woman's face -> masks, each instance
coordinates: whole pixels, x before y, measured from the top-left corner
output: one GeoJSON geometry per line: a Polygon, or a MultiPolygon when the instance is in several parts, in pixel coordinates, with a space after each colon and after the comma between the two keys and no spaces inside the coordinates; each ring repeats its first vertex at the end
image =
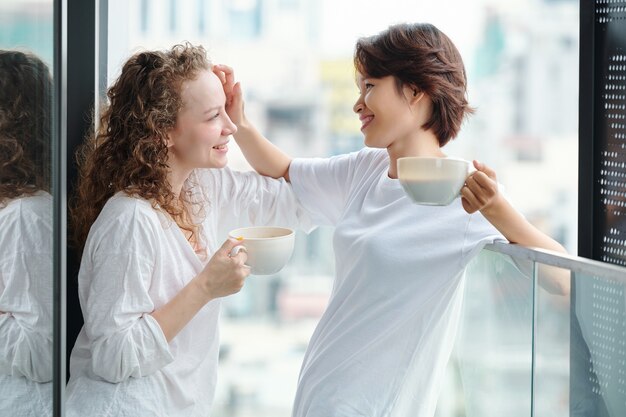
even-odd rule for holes
{"type": "Polygon", "coordinates": [[[170,163],[185,169],[204,168],[221,168],[226,167],[229,137],[236,132],[236,127],[229,118],[225,110],[225,96],[222,85],[218,77],[210,69],[201,72],[196,79],[187,81],[182,84],[181,98],[183,102],[183,106],[179,113],[175,127],[170,133],[169,143],[170,163]]]}
{"type": "Polygon", "coordinates": [[[365,146],[376,148],[387,148],[397,141],[405,139],[420,125],[416,123],[416,115],[411,106],[411,100],[414,96],[412,89],[407,86],[403,87],[402,94],[398,92],[395,79],[392,75],[381,78],[373,78],[357,72],[357,84],[360,94],[353,108],[354,112],[358,114],[362,124],[361,129],[364,135],[365,146]]]}

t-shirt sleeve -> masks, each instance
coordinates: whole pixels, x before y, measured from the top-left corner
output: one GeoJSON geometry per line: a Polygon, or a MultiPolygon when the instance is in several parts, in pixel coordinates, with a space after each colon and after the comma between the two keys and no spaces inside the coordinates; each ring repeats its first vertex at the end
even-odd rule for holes
{"type": "Polygon", "coordinates": [[[130,214],[124,213],[107,221],[107,227],[85,250],[79,277],[80,301],[85,320],[84,328],[91,343],[93,373],[109,382],[120,382],[132,377],[140,377],[152,374],[173,361],[168,343],[158,323],[150,314],[156,308],[148,292],[150,287],[157,254],[157,240],[153,224],[135,211],[130,214]],[[91,257],[87,263],[85,257],[91,257]]]}
{"type": "Polygon", "coordinates": [[[497,242],[508,242],[506,238],[479,212],[475,212],[469,216],[464,239],[462,255],[462,259],[463,265],[467,265],[471,260],[475,256],[485,247],[485,245],[497,242]]]}
{"type": "MultiPolygon", "coordinates": [[[[477,255],[486,245],[498,242],[509,243],[507,239],[479,212],[471,214],[467,224],[463,249],[462,260],[464,265],[470,262],[473,257],[477,255]]],[[[499,192],[503,195],[505,199],[510,201],[506,188],[503,184],[498,183],[499,192]]]]}
{"type": "Polygon", "coordinates": [[[252,171],[246,172],[234,171],[228,168],[222,169],[207,169],[199,173],[199,180],[204,188],[209,200],[209,206],[216,210],[220,237],[225,237],[230,230],[241,227],[256,226],[272,226],[285,227],[302,230],[308,233],[314,228],[310,215],[303,207],[298,200],[291,185],[283,179],[276,179],[264,176],[252,171]]]}
{"type": "Polygon", "coordinates": [[[297,196],[306,210],[311,213],[316,224],[335,226],[340,219],[346,204],[357,163],[357,152],[328,158],[297,158],[292,161],[289,172],[290,180],[297,196]]]}

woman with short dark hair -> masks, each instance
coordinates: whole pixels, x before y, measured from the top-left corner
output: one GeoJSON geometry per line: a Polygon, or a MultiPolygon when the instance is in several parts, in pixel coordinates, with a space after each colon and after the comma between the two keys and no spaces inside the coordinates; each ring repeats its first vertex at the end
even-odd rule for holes
{"type": "MultiPolygon", "coordinates": [[[[359,152],[322,159],[291,159],[259,134],[244,116],[240,85],[234,82],[232,69],[219,65],[229,103],[226,109],[239,130],[234,136],[248,160],[259,173],[289,180],[303,205],[314,215],[315,223],[336,226],[333,242],[336,260],[336,276],[329,304],[310,341],[301,370],[293,413],[293,417],[408,417],[431,417],[435,411],[439,388],[452,347],[459,316],[465,267],[486,243],[500,241],[564,251],[561,245],[539,231],[514,209],[499,190],[495,173],[485,165],[474,161],[475,172],[467,178],[459,199],[446,206],[434,207],[414,204],[405,193],[398,179],[396,161],[402,157],[425,157],[446,158],[442,147],[457,135],[465,116],[472,112],[466,98],[466,74],[460,54],[446,35],[430,24],[399,24],[391,27],[377,35],[358,39],[354,58],[359,95],[353,109],[360,119],[366,147],[359,152]]],[[[568,292],[567,282],[563,282],[558,291],[568,292]]]]}

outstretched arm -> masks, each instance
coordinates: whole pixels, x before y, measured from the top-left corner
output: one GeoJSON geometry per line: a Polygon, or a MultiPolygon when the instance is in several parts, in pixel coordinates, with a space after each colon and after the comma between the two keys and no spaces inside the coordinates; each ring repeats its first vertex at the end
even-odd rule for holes
{"type": "Polygon", "coordinates": [[[245,115],[241,86],[239,82],[235,83],[233,69],[225,65],[214,65],[213,70],[222,81],[226,98],[226,111],[233,122],[237,127],[237,132],[233,135],[248,162],[259,174],[276,178],[284,177],[289,182],[289,168],[292,158],[277,147],[261,134],[247,119],[245,115]]]}

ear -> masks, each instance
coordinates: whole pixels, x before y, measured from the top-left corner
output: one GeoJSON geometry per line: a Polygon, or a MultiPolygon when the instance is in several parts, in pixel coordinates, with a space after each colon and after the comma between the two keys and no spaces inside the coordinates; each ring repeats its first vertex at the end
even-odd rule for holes
{"type": "Polygon", "coordinates": [[[412,87],[412,95],[410,99],[412,105],[416,104],[421,101],[425,94],[423,91],[420,91],[414,87],[412,87]]]}
{"type": "Polygon", "coordinates": [[[174,142],[172,137],[172,133],[171,131],[167,133],[166,140],[166,145],[168,149],[169,149],[174,146],[174,142]]]}
{"type": "Polygon", "coordinates": [[[404,94],[410,105],[412,106],[416,104],[421,101],[425,94],[424,92],[419,90],[416,86],[408,84],[404,86],[404,94]]]}

